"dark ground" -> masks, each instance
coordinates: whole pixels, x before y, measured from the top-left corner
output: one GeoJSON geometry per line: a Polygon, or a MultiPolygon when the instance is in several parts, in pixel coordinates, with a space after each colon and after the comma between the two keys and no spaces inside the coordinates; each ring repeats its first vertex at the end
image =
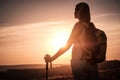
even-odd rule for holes
{"type": "MultiPolygon", "coordinates": [[[[45,80],[45,70],[44,68],[42,69],[10,69],[6,71],[1,71],[0,74],[0,80],[45,80]]],[[[120,80],[120,61],[116,60],[112,61],[106,61],[100,64],[99,65],[100,80],[120,80]]],[[[49,69],[49,80],[73,80],[70,66],[60,66],[62,67],[58,67],[51,69],[49,69]]]]}

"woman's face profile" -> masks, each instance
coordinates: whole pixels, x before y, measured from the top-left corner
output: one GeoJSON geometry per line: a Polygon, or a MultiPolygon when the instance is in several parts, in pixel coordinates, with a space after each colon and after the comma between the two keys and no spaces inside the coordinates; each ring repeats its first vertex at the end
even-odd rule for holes
{"type": "Polygon", "coordinates": [[[75,10],[74,14],[74,18],[79,18],[79,12],[75,10]]]}

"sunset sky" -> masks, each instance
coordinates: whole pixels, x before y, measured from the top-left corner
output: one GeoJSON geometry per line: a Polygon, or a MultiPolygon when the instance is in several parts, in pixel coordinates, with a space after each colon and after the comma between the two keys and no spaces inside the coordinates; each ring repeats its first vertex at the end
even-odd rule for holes
{"type": "MultiPolygon", "coordinates": [[[[80,2],[85,2],[89,4],[91,12],[91,21],[95,23],[96,27],[105,31],[106,34],[108,39],[107,56],[107,60],[111,60],[118,59],[120,60],[120,50],[119,52],[120,46],[120,0],[0,0],[0,65],[5,65],[26,64],[41,64],[45,63],[44,58],[45,54],[50,54],[51,56],[56,53],[59,48],[64,45],[68,38],[74,25],[78,20],[74,19],[74,9],[76,4],[80,2]]],[[[69,64],[71,59],[71,50],[70,48],[67,52],[53,62],[53,63],[58,64],[69,64]]]]}

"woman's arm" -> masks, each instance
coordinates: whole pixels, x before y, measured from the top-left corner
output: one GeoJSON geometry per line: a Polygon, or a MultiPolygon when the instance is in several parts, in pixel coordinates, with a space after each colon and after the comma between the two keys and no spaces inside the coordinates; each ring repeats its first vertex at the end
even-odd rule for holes
{"type": "Polygon", "coordinates": [[[53,61],[54,60],[64,53],[70,48],[78,34],[78,29],[79,31],[78,26],[79,28],[79,23],[76,23],[74,27],[68,40],[65,47],[60,48],[58,52],[54,55],[52,56],[50,61],[53,61]]]}

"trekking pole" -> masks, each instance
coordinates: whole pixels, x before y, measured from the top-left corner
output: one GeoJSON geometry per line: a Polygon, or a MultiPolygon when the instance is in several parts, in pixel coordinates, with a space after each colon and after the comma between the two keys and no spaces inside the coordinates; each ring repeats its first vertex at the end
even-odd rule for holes
{"type": "MultiPolygon", "coordinates": [[[[48,75],[49,63],[49,62],[46,60],[50,58],[50,55],[46,54],[47,55],[43,58],[45,58],[46,66],[46,80],[48,80],[48,75]]],[[[50,62],[50,67],[52,68],[52,62],[50,62]]]]}
{"type": "Polygon", "coordinates": [[[46,62],[46,80],[48,80],[48,62],[46,62]]]}

